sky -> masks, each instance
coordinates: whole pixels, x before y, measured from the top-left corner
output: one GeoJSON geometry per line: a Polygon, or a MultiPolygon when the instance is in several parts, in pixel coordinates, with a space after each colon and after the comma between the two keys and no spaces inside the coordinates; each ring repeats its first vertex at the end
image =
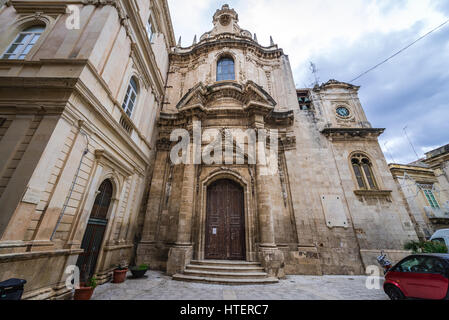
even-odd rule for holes
{"type": "Polygon", "coordinates": [[[428,36],[396,57],[356,81],[350,81],[449,19],[449,0],[275,0],[230,0],[226,1],[206,0],[168,0],[177,41],[182,36],[182,47],[190,46],[195,35],[199,36],[212,29],[212,15],[226,2],[239,13],[239,26],[256,34],[260,45],[269,46],[271,35],[274,41],[289,56],[297,88],[311,87],[315,80],[310,68],[311,61],[317,66],[319,82],[324,82],[333,79],[361,86],[359,97],[372,127],[387,129],[380,139],[380,144],[389,163],[408,163],[418,160],[413,147],[420,158],[429,151],[449,143],[449,24],[428,36]]]}

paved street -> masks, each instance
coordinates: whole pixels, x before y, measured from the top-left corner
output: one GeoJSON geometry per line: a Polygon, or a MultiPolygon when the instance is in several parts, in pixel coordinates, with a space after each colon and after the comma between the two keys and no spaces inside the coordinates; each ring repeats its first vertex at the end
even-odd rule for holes
{"type": "Polygon", "coordinates": [[[173,281],[161,272],[149,271],[146,279],[127,279],[125,283],[119,284],[110,283],[97,287],[92,300],[384,300],[388,299],[382,290],[368,290],[365,285],[367,277],[361,276],[289,276],[277,284],[265,285],[227,286],[173,281]]]}

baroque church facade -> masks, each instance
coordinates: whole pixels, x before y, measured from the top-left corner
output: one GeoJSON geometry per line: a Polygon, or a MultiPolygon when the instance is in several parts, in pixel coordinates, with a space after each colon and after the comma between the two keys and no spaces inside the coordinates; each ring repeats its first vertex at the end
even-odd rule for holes
{"type": "Polygon", "coordinates": [[[116,265],[145,264],[174,276],[183,274],[192,261],[240,261],[259,263],[269,277],[282,278],[290,274],[364,274],[367,266],[375,264],[375,258],[382,249],[395,261],[407,253],[401,250],[405,242],[417,239],[416,231],[378,142],[384,129],[372,128],[358,98],[359,87],[334,80],[312,88],[296,89],[288,55],[271,41],[270,47],[260,46],[255,35],[239,26],[239,15],[226,4],[215,12],[212,29],[186,48],[176,44],[168,6],[166,0],[106,1],[61,1],[47,2],[10,0],[0,10],[0,152],[0,281],[13,277],[27,279],[25,299],[55,299],[67,296],[65,269],[76,264],[84,277],[95,276],[106,283],[116,265]],[[172,136],[176,130],[185,130],[193,140],[195,130],[219,146],[212,152],[206,138],[199,146],[199,153],[223,159],[220,151],[230,150],[237,156],[222,161],[177,163],[172,161],[172,152],[179,141],[172,136]],[[276,154],[266,164],[253,160],[250,132],[266,132],[267,136],[258,143],[276,154]],[[248,133],[240,145],[226,134],[232,130],[248,133]],[[79,12],[79,26],[71,28],[67,21],[79,12]]]}

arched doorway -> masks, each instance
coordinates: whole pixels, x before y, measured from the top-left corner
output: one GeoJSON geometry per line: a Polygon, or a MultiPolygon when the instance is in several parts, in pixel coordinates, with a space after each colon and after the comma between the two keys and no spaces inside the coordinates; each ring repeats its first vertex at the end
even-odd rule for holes
{"type": "Polygon", "coordinates": [[[214,182],[210,185],[207,190],[206,221],[206,233],[205,258],[219,260],[246,260],[245,237],[244,193],[243,188],[232,180],[225,179],[214,182]]]}
{"type": "Polygon", "coordinates": [[[85,234],[82,241],[81,248],[85,251],[78,256],[77,265],[80,270],[80,278],[81,282],[85,282],[94,275],[95,269],[98,257],[108,221],[107,217],[113,193],[113,186],[111,180],[105,180],[100,187],[93,206],[88,223],[85,234]]]}

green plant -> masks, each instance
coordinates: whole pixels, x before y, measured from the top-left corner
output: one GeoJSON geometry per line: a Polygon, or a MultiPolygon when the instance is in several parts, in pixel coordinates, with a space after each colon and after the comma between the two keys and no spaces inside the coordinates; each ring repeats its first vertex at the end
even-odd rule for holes
{"type": "Polygon", "coordinates": [[[444,244],[440,242],[428,241],[412,241],[407,243],[406,243],[404,247],[405,250],[410,250],[414,253],[448,253],[448,249],[444,244]]]}
{"type": "Polygon", "coordinates": [[[140,270],[145,270],[149,269],[149,266],[145,264],[141,264],[138,268],[140,270]]]}
{"type": "Polygon", "coordinates": [[[117,270],[122,271],[128,269],[126,266],[121,266],[123,265],[119,264],[116,269],[117,270]]]}
{"type": "Polygon", "coordinates": [[[94,290],[98,285],[98,279],[96,277],[92,277],[88,282],[88,287],[92,287],[94,290]]]}

